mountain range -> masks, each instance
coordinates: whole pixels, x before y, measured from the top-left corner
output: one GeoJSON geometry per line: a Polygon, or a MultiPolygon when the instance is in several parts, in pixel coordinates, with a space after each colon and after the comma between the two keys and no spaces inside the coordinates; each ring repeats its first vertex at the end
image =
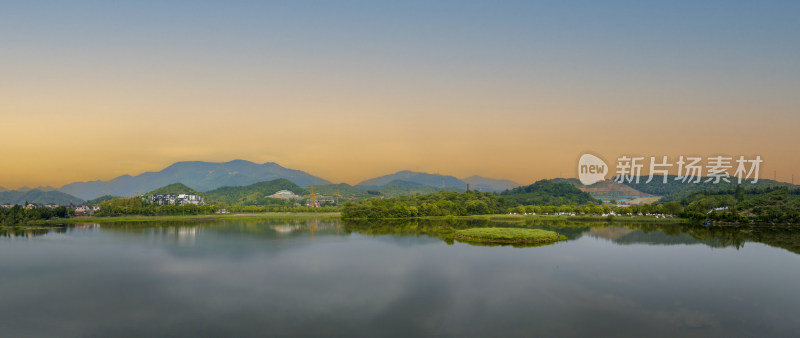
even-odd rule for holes
{"type": "Polygon", "coordinates": [[[484,192],[497,192],[512,189],[521,185],[515,182],[509,180],[501,179],[497,179],[487,178],[475,175],[463,179],[463,181],[470,184],[470,189],[472,189],[484,192]]]}
{"type": "MultiPolygon", "coordinates": [[[[199,192],[207,192],[218,188],[244,186],[277,179],[286,179],[301,187],[313,185],[321,186],[330,185],[329,181],[312,175],[300,170],[290,169],[271,162],[259,164],[243,160],[235,160],[221,163],[197,161],[178,162],[159,171],[142,173],[137,175],[123,175],[107,181],[94,181],[70,183],[60,188],[45,186],[32,189],[25,187],[16,189],[17,192],[30,192],[37,196],[53,196],[52,200],[41,201],[41,203],[54,203],[67,200],[74,201],[95,199],[105,195],[122,196],[132,196],[175,183],[181,183],[199,192]],[[72,196],[37,195],[45,192],[60,192],[72,196]]],[[[503,191],[520,185],[511,181],[474,176],[462,179],[447,175],[433,174],[405,170],[367,180],[349,188],[352,195],[359,195],[358,191],[365,195],[367,190],[381,190],[392,195],[407,193],[421,193],[445,189],[457,191],[465,191],[468,183],[473,190],[494,192],[503,191]]],[[[348,190],[343,186],[332,186],[328,190],[348,190]]],[[[9,190],[0,187],[0,192],[9,190]]]]}
{"type": "Polygon", "coordinates": [[[176,163],[158,172],[147,172],[134,176],[126,175],[120,176],[109,181],[100,181],[80,182],[68,184],[58,190],[85,199],[90,199],[105,195],[129,196],[150,191],[154,189],[174,183],[182,183],[198,191],[207,191],[226,186],[242,186],[282,178],[289,180],[300,186],[305,186],[331,183],[326,180],[299,170],[285,168],[275,163],[258,164],[248,161],[238,160],[220,163],[196,161],[176,163]]]}
{"type": "MultiPolygon", "coordinates": [[[[127,175],[120,176],[109,181],[76,182],[60,187],[59,191],[87,200],[106,195],[131,196],[174,183],[182,183],[200,192],[208,191],[222,187],[243,186],[261,182],[284,178],[300,186],[321,185],[331,184],[330,182],[302,171],[286,168],[271,162],[260,164],[242,160],[235,160],[229,162],[219,163],[196,161],[178,162],[158,172],[146,172],[135,176],[127,175]]],[[[503,191],[520,185],[511,181],[472,176],[463,180],[452,176],[409,171],[405,170],[364,181],[355,187],[365,190],[373,189],[377,190],[395,181],[415,183],[427,187],[464,190],[469,182],[477,191],[503,191]]]]}
{"type": "MultiPolygon", "coordinates": [[[[454,176],[404,170],[366,180],[354,186],[333,183],[300,170],[291,169],[272,162],[259,164],[243,160],[234,160],[222,163],[195,161],[177,162],[159,171],[142,173],[138,175],[123,175],[108,181],[75,182],[57,189],[49,186],[42,186],[32,189],[25,187],[10,191],[0,186],[0,203],[7,204],[30,202],[46,204],[51,203],[66,204],[70,202],[74,204],[108,195],[117,196],[132,196],[176,183],[181,183],[201,193],[224,187],[240,187],[284,178],[300,187],[317,186],[317,193],[332,194],[338,193],[353,198],[361,198],[380,195],[391,196],[432,192],[441,190],[462,191],[468,189],[489,192],[501,192],[517,188],[519,184],[509,180],[488,178],[475,175],[461,179],[454,176]]],[[[568,182],[597,197],[612,193],[629,197],[654,195],[663,196],[663,200],[677,200],[697,190],[731,189],[735,184],[680,184],[671,175],[667,184],[662,184],[660,178],[648,184],[618,183],[600,190],[602,185],[584,187],[575,179],[553,179],[568,182]]],[[[784,185],[791,184],[762,179],[757,186],[784,185]]]]}

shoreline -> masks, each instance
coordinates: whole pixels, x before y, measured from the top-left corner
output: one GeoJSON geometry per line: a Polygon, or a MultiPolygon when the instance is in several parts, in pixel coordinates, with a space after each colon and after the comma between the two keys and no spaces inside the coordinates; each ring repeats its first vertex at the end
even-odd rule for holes
{"type": "MultiPolygon", "coordinates": [[[[362,218],[341,219],[341,212],[323,212],[319,213],[307,212],[265,212],[263,213],[242,213],[187,215],[144,216],[140,215],[120,216],[82,216],[42,221],[35,221],[22,225],[0,226],[0,229],[23,228],[49,228],[62,224],[85,223],[109,223],[142,222],[197,221],[230,220],[248,220],[286,218],[320,218],[362,221],[405,220],[475,220],[498,221],[565,221],[599,223],[633,223],[640,222],[703,226],[701,222],[679,217],[665,218],[649,216],[616,216],[612,218],[600,216],[533,215],[511,215],[503,214],[456,216],[433,216],[406,218],[388,218],[374,219],[362,218]]],[[[747,223],[716,222],[708,228],[723,227],[729,228],[740,227],[744,228],[781,227],[795,227],[799,225],[788,223],[747,223]]]]}

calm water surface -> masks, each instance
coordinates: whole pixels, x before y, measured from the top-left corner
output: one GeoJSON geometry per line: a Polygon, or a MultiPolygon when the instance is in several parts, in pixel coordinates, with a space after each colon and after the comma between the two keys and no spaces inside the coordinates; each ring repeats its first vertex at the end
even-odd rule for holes
{"type": "MultiPolygon", "coordinates": [[[[591,336],[614,335],[643,336],[800,336],[800,231],[758,229],[754,231],[676,226],[543,223],[527,226],[554,230],[567,236],[569,240],[541,247],[476,246],[442,240],[429,231],[436,223],[346,224],[338,221],[272,220],[167,224],[79,225],[47,232],[6,234],[0,238],[0,326],[3,336],[261,336],[265,335],[344,336],[591,336]]],[[[458,226],[520,226],[504,224],[484,223],[458,226]]]]}

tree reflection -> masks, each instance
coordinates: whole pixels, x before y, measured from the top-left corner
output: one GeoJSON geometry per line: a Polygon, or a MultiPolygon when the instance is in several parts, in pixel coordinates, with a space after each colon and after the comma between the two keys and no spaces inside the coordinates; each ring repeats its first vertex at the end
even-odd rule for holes
{"type": "MultiPolygon", "coordinates": [[[[800,232],[792,228],[780,227],[708,227],[700,225],[686,224],[587,222],[560,220],[513,220],[465,219],[437,220],[418,219],[406,220],[396,219],[392,220],[342,220],[344,230],[348,233],[356,233],[368,235],[427,236],[438,238],[449,244],[454,244],[452,233],[458,229],[482,227],[533,228],[554,231],[565,236],[569,240],[576,240],[587,235],[604,238],[620,245],[636,244],[669,245],[701,244],[716,248],[731,247],[738,249],[742,248],[746,242],[756,242],[784,249],[800,255],[800,232]],[[616,229],[625,229],[630,230],[623,233],[609,234],[616,229]]],[[[485,243],[469,243],[474,245],[493,246],[511,244],[485,243]]]]}

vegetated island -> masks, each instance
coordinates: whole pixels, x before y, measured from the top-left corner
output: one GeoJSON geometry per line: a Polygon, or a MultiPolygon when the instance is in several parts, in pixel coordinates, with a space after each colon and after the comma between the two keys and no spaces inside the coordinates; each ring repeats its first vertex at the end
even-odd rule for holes
{"type": "Polygon", "coordinates": [[[470,228],[468,229],[456,230],[452,236],[457,240],[467,242],[491,243],[514,244],[549,244],[568,239],[565,236],[552,231],[537,229],[503,228],[470,228]]]}

